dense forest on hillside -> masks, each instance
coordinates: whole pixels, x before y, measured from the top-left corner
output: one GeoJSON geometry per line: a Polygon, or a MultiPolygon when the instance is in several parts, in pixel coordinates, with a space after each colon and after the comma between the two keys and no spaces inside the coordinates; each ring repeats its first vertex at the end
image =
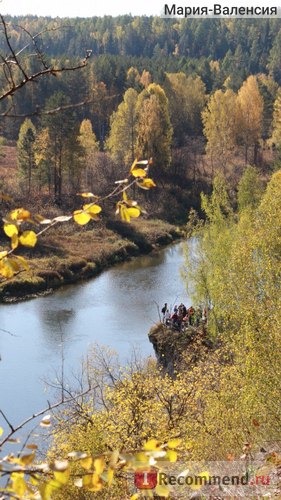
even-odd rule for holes
{"type": "MultiPolygon", "coordinates": [[[[65,76],[62,83],[53,78],[37,83],[35,92],[32,86],[15,97],[19,114],[30,113],[36,105],[44,103],[56,91],[61,88],[70,95],[73,102],[79,102],[89,96],[94,83],[103,82],[110,97],[108,112],[112,111],[121,100],[126,89],[132,85],[132,75],[128,75],[128,70],[133,67],[141,74],[144,70],[150,73],[151,80],[162,85],[165,79],[165,74],[182,72],[187,75],[198,76],[202,79],[208,94],[224,86],[226,79],[230,88],[236,91],[250,74],[268,74],[279,84],[281,83],[280,62],[281,24],[280,20],[264,20],[216,19],[196,20],[164,19],[156,17],[132,17],[128,16],[79,19],[57,19],[28,16],[11,18],[7,17],[6,21],[11,24],[9,30],[9,42],[16,52],[31,42],[27,32],[33,36],[42,33],[35,41],[46,57],[46,61],[58,58],[68,61],[80,58],[88,51],[92,51],[92,58],[82,82],[80,76],[65,76]]],[[[37,61],[30,56],[34,48],[31,43],[25,52],[31,72],[35,70],[37,61]]],[[[4,56],[8,49],[3,32],[0,38],[0,51],[4,56]]],[[[9,135],[16,133],[8,130],[9,135]]],[[[4,75],[0,78],[2,85],[4,75]]]]}
{"type": "MultiPolygon", "coordinates": [[[[17,162],[18,188],[25,193],[50,193],[60,203],[63,195],[85,187],[102,192],[108,183],[122,177],[135,156],[153,158],[152,174],[157,180],[161,179],[170,194],[170,204],[176,208],[168,215],[170,221],[180,221],[191,205],[199,206],[199,192],[206,189],[218,167],[232,178],[232,186],[236,184],[246,164],[254,164],[266,169],[272,166],[276,153],[271,147],[279,144],[279,126],[280,42],[281,24],[279,20],[252,20],[228,19],[187,20],[128,16],[80,19],[57,19],[30,16],[5,19],[0,38],[0,52],[4,62],[0,76],[3,95],[0,100],[2,142],[6,140],[17,141],[17,162]],[[46,77],[26,82],[26,75],[33,75],[42,70],[50,72],[46,77]],[[75,71],[65,70],[76,65],[85,57],[89,58],[83,68],[75,71]],[[9,60],[11,50],[20,62],[21,68],[9,60]],[[190,189],[184,193],[181,188],[190,189]]],[[[156,207],[160,204],[155,193],[156,207]]]]}

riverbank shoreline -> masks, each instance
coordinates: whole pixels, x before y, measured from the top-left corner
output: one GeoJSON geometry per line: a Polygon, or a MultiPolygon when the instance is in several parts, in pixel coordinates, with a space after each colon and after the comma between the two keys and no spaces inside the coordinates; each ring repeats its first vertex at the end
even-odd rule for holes
{"type": "Polygon", "coordinates": [[[148,254],[179,240],[184,237],[184,232],[179,228],[163,221],[155,219],[138,221],[130,224],[115,220],[111,220],[90,229],[77,231],[72,234],[63,228],[55,233],[47,235],[33,252],[29,251],[27,257],[31,269],[21,273],[12,279],[0,284],[0,303],[5,304],[18,302],[31,299],[52,293],[58,288],[90,279],[97,276],[105,270],[117,264],[131,259],[137,256],[148,254]]]}

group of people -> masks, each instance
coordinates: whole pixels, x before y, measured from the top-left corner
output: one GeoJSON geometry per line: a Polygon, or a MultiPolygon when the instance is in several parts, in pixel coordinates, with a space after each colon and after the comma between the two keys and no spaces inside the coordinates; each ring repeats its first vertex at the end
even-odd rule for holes
{"type": "Polygon", "coordinates": [[[195,308],[191,305],[188,309],[182,302],[179,306],[176,305],[170,309],[166,302],[161,310],[162,316],[162,321],[165,325],[173,327],[180,331],[184,329],[187,326],[193,326],[197,327],[201,324],[206,324],[207,320],[207,308],[199,306],[200,307],[195,308]]]}

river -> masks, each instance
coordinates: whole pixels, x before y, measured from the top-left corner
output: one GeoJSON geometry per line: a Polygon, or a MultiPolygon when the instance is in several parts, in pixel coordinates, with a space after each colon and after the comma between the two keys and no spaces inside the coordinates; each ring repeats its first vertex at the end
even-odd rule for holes
{"type": "MultiPolygon", "coordinates": [[[[153,355],[153,350],[147,336],[150,327],[160,319],[158,311],[166,301],[170,306],[184,302],[187,306],[189,302],[180,273],[184,258],[184,243],[178,243],[156,253],[139,257],[110,269],[90,281],[65,287],[50,295],[20,303],[0,306],[0,406],[14,426],[33,413],[45,407],[48,400],[54,401],[54,396],[46,384],[46,380],[54,380],[61,370],[63,354],[65,371],[68,374],[79,369],[82,357],[86,355],[89,346],[94,343],[109,346],[118,352],[122,365],[129,358],[133,348],[143,356],[153,355]]],[[[0,417],[0,426],[7,427],[0,417]]]]}

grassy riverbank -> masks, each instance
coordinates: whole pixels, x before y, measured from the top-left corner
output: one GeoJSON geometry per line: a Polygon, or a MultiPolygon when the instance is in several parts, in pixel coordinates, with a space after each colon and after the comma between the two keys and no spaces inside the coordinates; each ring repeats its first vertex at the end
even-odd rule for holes
{"type": "Polygon", "coordinates": [[[30,270],[22,272],[13,278],[0,284],[0,302],[10,302],[34,297],[39,294],[49,293],[53,290],[64,285],[87,279],[95,276],[108,267],[138,255],[148,253],[181,237],[182,233],[177,227],[160,220],[139,220],[130,224],[113,220],[105,222],[94,223],[82,228],[70,223],[64,224],[60,227],[52,228],[46,234],[42,236],[37,246],[31,250],[21,249],[21,253],[28,259],[30,270]]]}

